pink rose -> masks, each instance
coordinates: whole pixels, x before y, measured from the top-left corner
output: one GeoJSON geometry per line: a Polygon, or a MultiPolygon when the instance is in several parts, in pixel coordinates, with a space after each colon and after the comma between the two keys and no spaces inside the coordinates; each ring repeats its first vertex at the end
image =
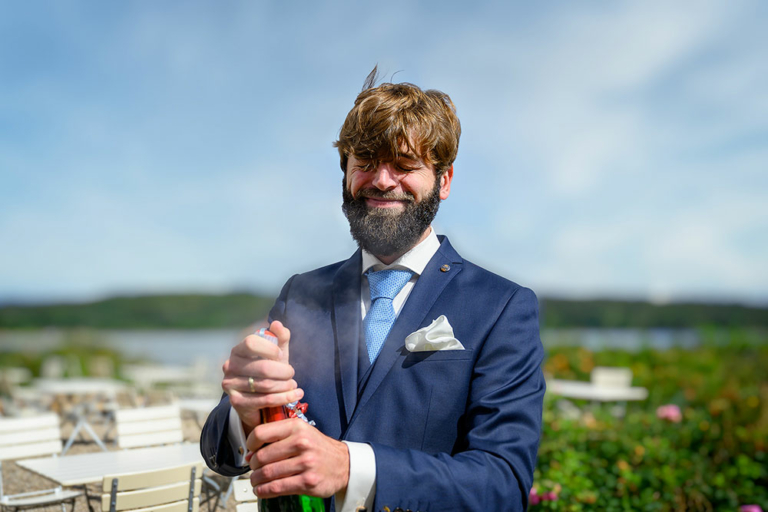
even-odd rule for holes
{"type": "Polygon", "coordinates": [[[682,422],[682,414],[679,407],[673,404],[669,404],[658,407],[656,413],[658,418],[670,421],[676,423],[682,422]]]}
{"type": "Polygon", "coordinates": [[[739,508],[740,512],[763,512],[763,509],[758,505],[752,504],[750,505],[744,505],[739,508]]]}
{"type": "Polygon", "coordinates": [[[558,498],[557,494],[553,492],[548,492],[543,495],[542,496],[542,500],[551,501],[556,501],[558,498]]]}

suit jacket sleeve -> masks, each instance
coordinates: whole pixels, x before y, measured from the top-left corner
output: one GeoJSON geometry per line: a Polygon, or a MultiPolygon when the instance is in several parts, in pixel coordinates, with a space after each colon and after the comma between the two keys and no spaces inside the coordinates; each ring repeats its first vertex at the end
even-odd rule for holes
{"type": "Polygon", "coordinates": [[[531,289],[520,288],[510,298],[483,344],[473,369],[470,391],[465,413],[460,422],[457,441],[453,453],[429,454],[415,450],[405,450],[379,443],[370,443],[375,453],[377,476],[374,510],[401,508],[415,510],[464,510],[468,511],[505,510],[523,511],[527,508],[528,492],[532,484],[540,433],[543,397],[545,385],[540,367],[544,353],[539,337],[537,300],[531,289]]]}
{"type": "MultiPolygon", "coordinates": [[[[229,442],[229,418],[231,405],[228,397],[225,393],[219,403],[209,415],[202,429],[200,443],[201,453],[206,463],[210,469],[222,475],[232,477],[241,475],[249,471],[249,467],[240,467],[235,464],[235,457],[229,442]]],[[[292,277],[284,286],[278,298],[269,315],[269,321],[282,319],[284,315],[285,303],[287,292],[293,279],[292,277]]]]}

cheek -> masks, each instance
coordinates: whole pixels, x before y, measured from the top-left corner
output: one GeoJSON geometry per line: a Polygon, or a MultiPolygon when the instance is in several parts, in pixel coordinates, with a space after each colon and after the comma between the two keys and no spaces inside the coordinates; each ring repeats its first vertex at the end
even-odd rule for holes
{"type": "Polygon", "coordinates": [[[365,176],[360,173],[353,173],[347,176],[347,190],[352,193],[353,196],[362,188],[365,183],[365,176]]]}
{"type": "Polygon", "coordinates": [[[408,180],[404,180],[402,184],[405,190],[413,195],[416,201],[420,201],[426,197],[431,192],[431,187],[427,185],[425,180],[419,179],[410,179],[408,180]]]}

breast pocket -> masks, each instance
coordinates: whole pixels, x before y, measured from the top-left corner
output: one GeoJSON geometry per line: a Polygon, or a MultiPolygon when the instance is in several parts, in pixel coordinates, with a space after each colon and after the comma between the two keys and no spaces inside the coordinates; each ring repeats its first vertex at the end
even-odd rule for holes
{"type": "Polygon", "coordinates": [[[464,412],[472,374],[473,360],[473,350],[409,353],[398,362],[388,374],[366,404],[358,411],[344,439],[363,442],[379,442],[405,449],[421,450],[429,453],[446,452],[450,453],[456,441],[459,420],[464,412]]]}
{"type": "Polygon", "coordinates": [[[462,350],[423,351],[417,352],[412,352],[408,353],[403,362],[403,368],[408,368],[416,364],[424,362],[455,361],[459,361],[471,359],[473,355],[473,350],[469,349],[462,350]]]}
{"type": "Polygon", "coordinates": [[[460,420],[465,411],[472,375],[472,363],[474,354],[472,349],[448,351],[422,352],[409,353],[402,363],[403,380],[410,381],[425,391],[424,395],[429,397],[427,402],[421,405],[426,414],[424,421],[424,429],[419,450],[429,453],[447,452],[451,453],[456,442],[460,420]]]}

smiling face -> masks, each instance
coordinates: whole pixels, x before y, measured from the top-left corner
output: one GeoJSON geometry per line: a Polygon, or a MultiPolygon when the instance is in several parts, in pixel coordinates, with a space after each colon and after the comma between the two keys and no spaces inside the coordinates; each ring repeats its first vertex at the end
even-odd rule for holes
{"type": "Polygon", "coordinates": [[[371,162],[352,155],[348,158],[343,191],[343,210],[349,221],[351,234],[360,247],[372,253],[385,263],[390,263],[419,243],[428,235],[430,225],[438,210],[440,201],[449,196],[453,170],[452,166],[438,177],[433,166],[418,156],[404,150],[391,162],[371,162]]]}
{"type": "Polygon", "coordinates": [[[345,120],[334,146],[338,149],[343,174],[343,210],[349,221],[351,234],[360,247],[377,256],[382,262],[389,264],[426,238],[441,201],[449,196],[454,162],[457,154],[461,129],[454,104],[446,94],[436,90],[423,90],[412,84],[383,83],[373,88],[376,78],[374,69],[345,120]]]}

